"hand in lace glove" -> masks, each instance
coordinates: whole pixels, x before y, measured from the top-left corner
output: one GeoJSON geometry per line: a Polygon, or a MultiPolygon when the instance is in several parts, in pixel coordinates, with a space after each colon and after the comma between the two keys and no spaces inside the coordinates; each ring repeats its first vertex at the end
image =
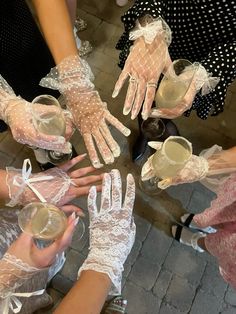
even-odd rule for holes
{"type": "Polygon", "coordinates": [[[111,280],[112,286],[110,294],[120,294],[121,290],[121,282],[123,267],[123,265],[134,243],[135,233],[136,228],[134,223],[132,214],[135,196],[135,183],[132,175],[128,173],[127,180],[127,187],[124,201],[122,206],[122,190],[120,174],[118,170],[112,170],[110,174],[105,174],[104,177],[100,210],[98,211],[96,203],[96,191],[95,186],[91,188],[88,198],[88,206],[90,221],[90,250],[87,258],[79,271],[79,275],[83,270],[92,270],[107,274],[111,280]]]}
{"type": "MultiPolygon", "coordinates": [[[[16,141],[23,144],[27,144],[31,146],[35,146],[44,149],[58,151],[64,153],[68,153],[71,151],[71,147],[70,143],[66,142],[65,138],[61,136],[54,136],[45,134],[38,131],[35,127],[33,119],[33,115],[32,106],[34,106],[34,112],[39,114],[60,111],[56,106],[49,106],[38,104],[33,104],[28,102],[21,98],[16,96],[11,88],[0,74],[0,119],[4,120],[9,126],[11,130],[13,136],[16,141]]],[[[67,129],[66,130],[66,136],[68,140],[72,134],[73,130],[73,126],[72,121],[69,115],[63,110],[65,117],[67,129]]]]}
{"type": "Polygon", "coordinates": [[[16,241],[10,246],[0,262],[0,305],[1,313],[8,313],[9,309],[14,310],[14,313],[18,313],[21,309],[22,304],[16,297],[30,297],[30,296],[43,294],[44,288],[38,291],[26,293],[17,293],[14,291],[37,273],[53,264],[57,255],[62,253],[67,248],[71,241],[75,227],[78,222],[78,218],[75,218],[75,215],[71,215],[68,219],[68,226],[61,238],[56,240],[53,244],[40,250],[35,244],[32,237],[28,234],[22,233],[16,241]]]}
{"type": "Polygon", "coordinates": [[[226,175],[236,171],[236,162],[234,157],[236,149],[223,150],[217,145],[215,145],[210,148],[205,150],[200,153],[200,156],[193,155],[191,158],[186,164],[183,169],[178,172],[176,176],[172,178],[168,178],[159,182],[158,185],[159,188],[164,189],[172,185],[176,185],[185,183],[189,183],[202,180],[206,181],[210,185],[215,185],[219,184],[225,181],[226,175]]]}
{"type": "MultiPolygon", "coordinates": [[[[67,162],[59,167],[52,168],[46,171],[35,174],[31,174],[31,165],[29,160],[25,160],[22,170],[9,167],[7,169],[7,183],[9,191],[10,202],[6,205],[11,206],[15,206],[16,204],[25,205],[31,202],[37,201],[41,198],[54,205],[61,207],[65,211],[80,211],[77,213],[82,215],[82,210],[73,205],[66,205],[75,198],[88,194],[90,187],[102,180],[102,175],[88,175],[93,173],[96,169],[89,167],[81,168],[70,172],[69,170],[74,166],[85,158],[86,154],[77,157],[67,162]]],[[[97,185],[97,190],[101,191],[101,185],[97,185]]]]}
{"type": "MultiPolygon", "coordinates": [[[[184,80],[188,75],[193,76],[192,80],[186,93],[180,101],[178,105],[177,105],[172,108],[156,108],[152,109],[150,117],[155,118],[165,118],[172,119],[176,118],[180,116],[187,110],[191,108],[192,104],[197,93],[202,89],[201,95],[205,95],[212,91],[219,82],[219,78],[215,77],[211,77],[211,73],[208,73],[204,67],[200,63],[195,62],[190,66],[185,69],[188,70],[177,77],[184,80]]],[[[159,107],[157,102],[156,106],[159,107]]],[[[170,70],[168,68],[168,73],[170,70]]]]}
{"type": "Polygon", "coordinates": [[[92,163],[95,168],[99,168],[103,166],[99,160],[95,146],[95,143],[105,163],[109,164],[114,162],[114,157],[118,157],[120,154],[120,147],[111,134],[107,124],[111,124],[127,137],[130,133],[130,130],[126,127],[108,111],[106,104],[101,99],[98,92],[94,90],[94,86],[92,82],[92,75],[91,70],[86,61],[77,56],[71,56],[62,61],[57,67],[53,68],[49,74],[39,82],[41,85],[49,88],[58,89],[64,96],[66,101],[67,107],[72,114],[74,123],[77,128],[83,137],[87,149],[92,163]]]}
{"type": "Polygon", "coordinates": [[[145,121],[149,117],[153,101],[155,96],[158,80],[160,76],[167,68],[171,62],[168,50],[168,45],[171,41],[171,32],[167,24],[160,18],[156,20],[146,20],[145,23],[146,24],[143,28],[138,22],[138,29],[132,32],[131,31],[130,39],[136,39],[127,59],[123,70],[114,88],[113,97],[117,96],[127,78],[130,77],[129,81],[129,85],[123,111],[123,114],[127,115],[131,110],[131,119],[135,119],[141,109],[143,103],[142,116],[145,121]]]}

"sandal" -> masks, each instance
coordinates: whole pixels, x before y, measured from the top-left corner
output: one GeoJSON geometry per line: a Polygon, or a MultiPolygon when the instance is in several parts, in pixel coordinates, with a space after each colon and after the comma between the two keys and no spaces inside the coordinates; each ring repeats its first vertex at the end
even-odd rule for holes
{"type": "Polygon", "coordinates": [[[127,300],[125,299],[120,295],[121,296],[117,296],[110,300],[111,301],[106,302],[102,312],[100,313],[107,314],[123,314],[127,313],[125,312],[127,305],[127,300]]]}
{"type": "Polygon", "coordinates": [[[207,233],[215,233],[217,230],[214,228],[210,226],[209,226],[205,228],[201,228],[194,224],[195,223],[191,224],[191,223],[195,215],[196,214],[191,213],[189,214],[185,214],[180,218],[183,225],[186,227],[201,231],[207,233]]]}
{"type": "Polygon", "coordinates": [[[206,236],[208,234],[198,231],[199,232],[194,232],[190,229],[178,224],[172,226],[172,234],[174,239],[180,243],[184,244],[185,245],[190,246],[197,251],[201,253],[205,251],[198,245],[198,240],[201,238],[206,236]],[[181,237],[183,229],[189,232],[190,233],[189,242],[184,242],[181,237]]]}

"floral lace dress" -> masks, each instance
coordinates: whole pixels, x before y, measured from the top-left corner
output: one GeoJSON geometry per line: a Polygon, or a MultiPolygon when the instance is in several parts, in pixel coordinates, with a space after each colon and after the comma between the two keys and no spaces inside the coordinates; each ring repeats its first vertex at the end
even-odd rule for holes
{"type": "MultiPolygon", "coordinates": [[[[0,211],[0,260],[7,250],[11,243],[15,241],[18,236],[21,232],[17,222],[17,217],[18,211],[14,209],[2,208],[0,211]]],[[[27,281],[21,286],[14,291],[23,293],[37,291],[46,288],[47,282],[59,271],[62,266],[64,262],[64,255],[59,257],[58,257],[56,261],[50,268],[35,274],[31,279],[27,281]]],[[[22,304],[20,314],[28,314],[32,313],[38,309],[46,306],[49,304],[50,298],[48,294],[45,291],[43,294],[38,296],[24,297],[17,297],[22,304]]],[[[2,307],[3,307],[4,300],[0,298],[0,313],[3,313],[2,307]]],[[[9,308],[9,314],[14,312],[9,308]]],[[[2,270],[0,268],[0,275],[2,270]]]]}
{"type": "Polygon", "coordinates": [[[206,236],[205,240],[205,244],[209,252],[218,259],[221,274],[225,280],[231,284],[236,289],[236,173],[233,173],[222,185],[219,190],[216,199],[211,203],[211,207],[205,210],[203,213],[195,215],[194,220],[200,227],[204,228],[208,226],[214,226],[217,230],[217,232],[206,236]]]}

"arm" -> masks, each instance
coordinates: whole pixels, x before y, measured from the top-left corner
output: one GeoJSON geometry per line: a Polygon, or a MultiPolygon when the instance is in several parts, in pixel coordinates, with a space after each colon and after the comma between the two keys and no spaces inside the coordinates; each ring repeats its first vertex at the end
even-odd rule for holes
{"type": "Polygon", "coordinates": [[[53,56],[55,63],[58,64],[64,59],[69,56],[78,54],[78,52],[75,41],[70,17],[66,1],[64,0],[33,0],[34,7],[39,20],[40,25],[46,41],[49,48],[53,56]]]}
{"type": "Polygon", "coordinates": [[[6,201],[8,198],[9,200],[8,186],[7,188],[6,180],[7,172],[4,170],[0,169],[0,183],[1,181],[0,188],[0,199],[6,201]]]}
{"type": "Polygon", "coordinates": [[[104,303],[111,286],[111,281],[106,274],[88,270],[82,272],[79,280],[69,292],[62,301],[54,313],[57,314],[71,313],[86,314],[99,314],[104,303]]]}

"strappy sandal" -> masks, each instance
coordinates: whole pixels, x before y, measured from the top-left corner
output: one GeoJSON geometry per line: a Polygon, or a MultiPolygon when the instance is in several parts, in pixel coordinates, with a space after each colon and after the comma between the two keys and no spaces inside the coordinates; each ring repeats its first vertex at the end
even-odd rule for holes
{"type": "Polygon", "coordinates": [[[127,300],[125,299],[120,295],[115,297],[111,300],[110,301],[105,303],[103,310],[101,313],[104,314],[126,314],[125,309],[126,311],[127,304],[127,300]]]}
{"type": "Polygon", "coordinates": [[[197,230],[199,230],[201,232],[205,232],[210,234],[211,233],[215,233],[217,230],[214,228],[210,226],[206,227],[207,228],[202,228],[192,225],[191,223],[195,215],[196,214],[190,213],[184,220],[183,216],[179,219],[181,219],[181,223],[186,227],[191,228],[197,230]]]}

